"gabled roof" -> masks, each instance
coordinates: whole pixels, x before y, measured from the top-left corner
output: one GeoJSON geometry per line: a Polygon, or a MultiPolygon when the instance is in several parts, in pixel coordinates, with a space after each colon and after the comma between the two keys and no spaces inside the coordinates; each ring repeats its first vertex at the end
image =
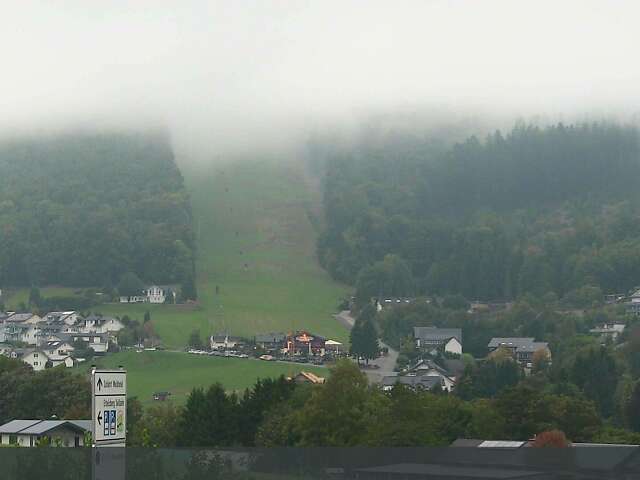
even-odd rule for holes
{"type": "Polygon", "coordinates": [[[534,353],[539,350],[546,349],[548,349],[548,343],[546,342],[533,342],[533,343],[525,345],[518,346],[516,349],[517,352],[529,352],[534,353]]]}
{"type": "Polygon", "coordinates": [[[414,327],[414,338],[426,341],[446,341],[452,338],[456,338],[462,344],[462,330],[459,328],[440,328],[432,326],[427,326],[425,327],[414,327]]]}
{"type": "Polygon", "coordinates": [[[444,368],[437,364],[433,360],[429,359],[421,359],[412,367],[409,370],[413,372],[414,371],[434,370],[443,375],[447,376],[450,374],[444,368]]]}
{"type": "Polygon", "coordinates": [[[9,316],[6,320],[6,321],[16,323],[21,323],[26,321],[30,319],[35,315],[31,313],[13,313],[15,314],[9,316]]]}
{"type": "Polygon", "coordinates": [[[34,353],[42,354],[44,357],[49,358],[49,356],[43,349],[39,348],[27,348],[29,349],[25,349],[23,356],[23,357],[31,354],[34,353]]]}
{"type": "Polygon", "coordinates": [[[222,334],[215,334],[211,336],[211,341],[216,342],[234,341],[236,342],[241,340],[241,337],[229,335],[224,333],[220,333],[222,334]]]}
{"type": "Polygon", "coordinates": [[[497,348],[500,346],[516,347],[533,343],[536,340],[532,337],[495,337],[491,339],[488,345],[489,348],[497,348]]]}
{"type": "Polygon", "coordinates": [[[24,434],[41,435],[51,431],[62,427],[66,427],[81,433],[90,430],[91,426],[91,421],[85,420],[65,421],[67,420],[44,420],[34,424],[19,432],[19,433],[24,434]]]}
{"type": "Polygon", "coordinates": [[[437,386],[442,386],[442,381],[440,376],[412,375],[406,376],[386,376],[382,378],[382,386],[393,386],[399,383],[411,387],[417,387],[430,390],[437,386]]]}
{"type": "Polygon", "coordinates": [[[53,349],[57,348],[66,344],[72,347],[73,349],[73,347],[70,342],[66,341],[48,341],[45,348],[49,349],[53,349]]]}
{"type": "Polygon", "coordinates": [[[18,433],[42,421],[40,420],[13,420],[5,424],[0,425],[0,433],[9,434],[13,434],[18,433]]]}
{"type": "Polygon", "coordinates": [[[255,341],[258,343],[274,343],[283,342],[287,336],[283,333],[271,332],[264,334],[259,334],[255,336],[255,341]]]}

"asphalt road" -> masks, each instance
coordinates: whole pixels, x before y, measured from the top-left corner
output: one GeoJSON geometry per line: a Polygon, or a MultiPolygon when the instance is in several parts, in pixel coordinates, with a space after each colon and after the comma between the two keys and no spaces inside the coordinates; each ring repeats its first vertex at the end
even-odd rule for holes
{"type": "MultiPolygon", "coordinates": [[[[377,365],[380,367],[376,369],[370,369],[362,368],[371,383],[380,383],[384,376],[396,375],[394,370],[399,353],[381,341],[380,342],[381,347],[388,347],[388,354],[377,359],[369,362],[370,365],[377,365]]],[[[335,318],[347,328],[351,329],[355,323],[355,319],[350,314],[349,310],[345,310],[335,315],[335,318]]]]}

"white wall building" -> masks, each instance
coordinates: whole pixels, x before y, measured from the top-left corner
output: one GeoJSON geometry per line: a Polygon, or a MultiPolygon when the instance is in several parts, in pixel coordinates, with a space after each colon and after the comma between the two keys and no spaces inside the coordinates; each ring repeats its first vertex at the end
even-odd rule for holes
{"type": "Polygon", "coordinates": [[[84,446],[84,435],[91,430],[91,420],[13,420],[3,425],[0,425],[0,443],[3,445],[16,445],[22,447],[34,447],[45,439],[51,446],[74,447],[84,446]]]}
{"type": "Polygon", "coordinates": [[[24,355],[20,358],[23,362],[31,366],[34,371],[40,371],[44,370],[49,359],[47,355],[44,351],[40,350],[32,350],[24,353],[24,355]]]}
{"type": "Polygon", "coordinates": [[[167,293],[167,289],[165,289],[159,286],[153,286],[147,287],[147,299],[149,303],[157,304],[161,304],[165,302],[167,293]]]}
{"type": "Polygon", "coordinates": [[[452,337],[450,340],[445,343],[444,347],[444,351],[446,352],[455,354],[460,355],[463,353],[462,350],[462,346],[461,344],[456,337],[452,337]]]}

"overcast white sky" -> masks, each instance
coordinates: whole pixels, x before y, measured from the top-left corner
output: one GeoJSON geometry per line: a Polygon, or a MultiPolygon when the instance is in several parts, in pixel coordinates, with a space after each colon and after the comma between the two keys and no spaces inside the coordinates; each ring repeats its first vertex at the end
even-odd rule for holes
{"type": "Polygon", "coordinates": [[[630,1],[403,0],[228,1],[97,0],[59,1],[0,0],[0,131],[46,126],[167,124],[182,141],[204,141],[227,147],[281,139],[305,125],[356,116],[370,109],[412,108],[435,104],[459,112],[487,112],[514,115],[635,112],[640,98],[640,63],[638,59],[640,2],[630,1]]]}

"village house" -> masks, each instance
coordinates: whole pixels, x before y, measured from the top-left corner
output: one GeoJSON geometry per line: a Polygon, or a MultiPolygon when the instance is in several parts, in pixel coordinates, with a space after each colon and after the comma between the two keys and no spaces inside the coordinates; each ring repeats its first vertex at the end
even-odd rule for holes
{"type": "Polygon", "coordinates": [[[145,294],[146,293],[148,303],[156,304],[160,304],[165,303],[167,296],[174,294],[168,287],[163,287],[154,285],[147,287],[145,294]]]}
{"type": "Polygon", "coordinates": [[[4,342],[21,343],[25,343],[29,345],[36,345],[40,331],[39,324],[42,318],[32,313],[11,313],[5,315],[0,324],[0,341],[4,342]]]}
{"type": "Polygon", "coordinates": [[[22,355],[18,358],[25,363],[31,366],[34,371],[41,371],[47,368],[47,363],[49,359],[47,355],[43,350],[39,349],[26,349],[22,351],[22,355]]]}
{"type": "Polygon", "coordinates": [[[283,333],[278,333],[270,332],[272,333],[262,334],[256,335],[254,340],[257,347],[269,351],[280,351],[285,345],[286,335],[283,333]]]}
{"type": "Polygon", "coordinates": [[[127,296],[120,296],[119,299],[120,303],[141,303],[162,304],[166,302],[167,297],[170,297],[174,304],[176,300],[176,293],[171,287],[152,285],[143,290],[139,295],[127,296]]]}
{"type": "Polygon", "coordinates": [[[63,323],[69,326],[76,324],[80,316],[77,311],[68,311],[64,312],[50,312],[43,316],[42,320],[48,323],[63,323]]]}
{"type": "Polygon", "coordinates": [[[242,342],[242,338],[235,336],[231,336],[226,333],[221,333],[210,336],[210,348],[213,350],[226,350],[233,349],[237,346],[242,342]]]}
{"type": "Polygon", "coordinates": [[[436,389],[444,389],[445,385],[441,377],[437,376],[421,375],[410,374],[411,375],[384,376],[381,383],[383,391],[390,391],[398,384],[403,385],[413,390],[419,390],[430,391],[436,389]]]}
{"type": "Polygon", "coordinates": [[[528,369],[532,368],[533,364],[533,357],[536,352],[540,351],[544,352],[549,360],[551,360],[551,353],[547,342],[536,342],[533,337],[493,337],[488,345],[489,352],[493,352],[499,348],[505,349],[510,351],[515,360],[520,363],[523,368],[528,369]]]}
{"type": "Polygon", "coordinates": [[[625,308],[627,313],[635,315],[640,315],[640,289],[638,289],[629,297],[630,301],[625,303],[625,308]]]}
{"type": "MultiPolygon", "coordinates": [[[[422,359],[409,369],[409,374],[424,376],[436,376],[441,378],[442,382],[442,386],[444,390],[452,392],[457,382],[458,377],[461,373],[459,370],[454,372],[447,370],[446,368],[439,365],[433,360],[429,359],[422,359]]],[[[463,363],[459,359],[457,362],[463,363]]]]}
{"type": "Polygon", "coordinates": [[[93,333],[110,334],[115,335],[124,328],[124,324],[118,319],[111,317],[104,317],[106,316],[92,314],[85,318],[80,320],[78,324],[78,332],[83,333],[93,333]]]}
{"type": "Polygon", "coordinates": [[[405,373],[398,375],[392,375],[384,377],[382,381],[382,389],[389,392],[396,384],[400,383],[413,389],[418,388],[429,390],[436,388],[442,389],[443,391],[452,392],[456,384],[464,369],[464,363],[460,360],[448,360],[448,365],[441,366],[431,359],[421,359],[405,373]]]}
{"type": "Polygon", "coordinates": [[[460,355],[463,353],[462,346],[462,330],[458,328],[441,328],[430,326],[424,327],[414,327],[414,337],[417,348],[424,351],[436,353],[440,349],[445,352],[460,355]]]}
{"type": "Polygon", "coordinates": [[[63,356],[70,355],[74,351],[74,347],[70,343],[66,341],[55,340],[53,341],[49,341],[41,347],[47,354],[52,355],[56,355],[63,356]]]}
{"type": "Polygon", "coordinates": [[[622,293],[616,293],[614,294],[608,294],[604,295],[605,304],[615,304],[623,302],[626,298],[626,295],[622,293]]]}
{"type": "Polygon", "coordinates": [[[13,420],[3,425],[0,425],[0,443],[3,445],[14,445],[22,447],[34,447],[39,445],[43,441],[52,446],[73,447],[79,447],[84,446],[84,439],[86,434],[91,431],[91,420],[13,420]]]}
{"type": "Polygon", "coordinates": [[[120,296],[119,298],[119,302],[122,303],[145,303],[146,299],[146,295],[135,295],[131,296],[120,296]]]}
{"type": "Polygon", "coordinates": [[[4,343],[6,342],[5,329],[4,324],[5,326],[5,320],[9,315],[5,312],[0,311],[0,343],[4,343]]]}
{"type": "Polygon", "coordinates": [[[70,333],[66,334],[60,334],[50,339],[66,342],[76,343],[77,342],[84,342],[86,348],[90,348],[98,355],[106,353],[108,350],[110,342],[110,337],[108,334],[96,333],[70,333]]]}
{"type": "Polygon", "coordinates": [[[590,334],[598,335],[603,343],[609,339],[615,343],[619,336],[624,332],[625,328],[625,324],[612,322],[601,324],[589,330],[590,334]]]}

